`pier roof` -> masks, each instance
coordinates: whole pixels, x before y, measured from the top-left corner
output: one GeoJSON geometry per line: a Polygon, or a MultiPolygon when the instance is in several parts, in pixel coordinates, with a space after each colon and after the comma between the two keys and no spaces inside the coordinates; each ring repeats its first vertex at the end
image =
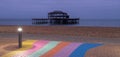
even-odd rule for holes
{"type": "Polygon", "coordinates": [[[50,12],[47,14],[68,14],[66,12],[55,10],[57,11],[50,12]]]}

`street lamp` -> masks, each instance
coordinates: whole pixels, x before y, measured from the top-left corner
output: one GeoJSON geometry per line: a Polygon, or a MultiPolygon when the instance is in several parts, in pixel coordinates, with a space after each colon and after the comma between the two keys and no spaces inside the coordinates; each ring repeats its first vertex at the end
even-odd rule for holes
{"type": "Polygon", "coordinates": [[[22,27],[20,27],[16,30],[18,30],[18,47],[21,48],[22,48],[22,27]]]}

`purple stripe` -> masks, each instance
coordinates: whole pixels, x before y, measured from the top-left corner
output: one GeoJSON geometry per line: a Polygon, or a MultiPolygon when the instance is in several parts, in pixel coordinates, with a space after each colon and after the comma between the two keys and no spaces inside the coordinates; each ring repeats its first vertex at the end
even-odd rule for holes
{"type": "Polygon", "coordinates": [[[81,45],[83,44],[81,43],[72,43],[62,49],[52,57],[59,57],[57,56],[62,57],[69,57],[69,56],[75,49],[81,45]]]}

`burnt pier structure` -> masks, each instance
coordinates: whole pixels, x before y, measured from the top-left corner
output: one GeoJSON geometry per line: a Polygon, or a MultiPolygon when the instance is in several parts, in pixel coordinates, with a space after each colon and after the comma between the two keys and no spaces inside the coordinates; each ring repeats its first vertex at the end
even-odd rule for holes
{"type": "Polygon", "coordinates": [[[79,18],[69,18],[69,15],[67,13],[60,11],[52,11],[54,12],[49,12],[48,14],[48,18],[33,18],[32,20],[32,24],[79,24],[79,18]]]}

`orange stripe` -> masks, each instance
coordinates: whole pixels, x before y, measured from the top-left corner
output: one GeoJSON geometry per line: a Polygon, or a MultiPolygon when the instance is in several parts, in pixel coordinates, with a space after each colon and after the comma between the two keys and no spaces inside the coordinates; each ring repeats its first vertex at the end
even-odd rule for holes
{"type": "Polygon", "coordinates": [[[54,48],[43,55],[39,57],[53,57],[54,53],[55,54],[63,48],[69,44],[71,43],[69,42],[62,42],[60,43],[54,48]]]}

